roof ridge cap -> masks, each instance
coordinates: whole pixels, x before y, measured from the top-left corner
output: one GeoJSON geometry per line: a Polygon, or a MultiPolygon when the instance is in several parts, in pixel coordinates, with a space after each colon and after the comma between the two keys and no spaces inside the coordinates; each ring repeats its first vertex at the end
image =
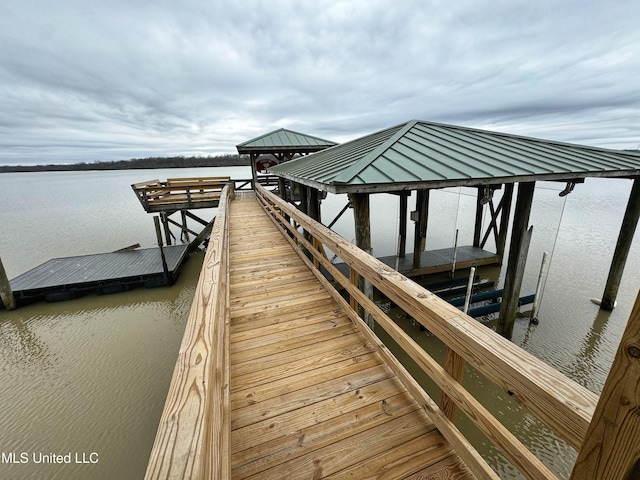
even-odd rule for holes
{"type": "MultiPolygon", "coordinates": [[[[387,150],[400,138],[418,123],[418,120],[411,120],[405,123],[397,125],[396,127],[403,125],[397,132],[350,167],[346,169],[335,178],[332,183],[347,183],[353,180],[353,178],[380,155],[387,150]]],[[[369,135],[370,136],[378,134],[386,130],[390,130],[392,127],[384,129],[369,135]]]]}

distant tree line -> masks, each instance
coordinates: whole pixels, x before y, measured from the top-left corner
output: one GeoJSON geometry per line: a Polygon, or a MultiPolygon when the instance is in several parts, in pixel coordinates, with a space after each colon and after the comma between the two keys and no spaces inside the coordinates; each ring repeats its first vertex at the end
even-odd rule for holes
{"type": "Polygon", "coordinates": [[[251,164],[248,156],[235,154],[225,154],[214,156],[198,156],[184,157],[186,156],[136,158],[128,160],[112,161],[83,162],[74,164],[21,165],[17,166],[0,166],[0,173],[17,172],[62,171],[116,170],[133,169],[185,168],[198,167],[239,166],[247,166],[251,164]]]}

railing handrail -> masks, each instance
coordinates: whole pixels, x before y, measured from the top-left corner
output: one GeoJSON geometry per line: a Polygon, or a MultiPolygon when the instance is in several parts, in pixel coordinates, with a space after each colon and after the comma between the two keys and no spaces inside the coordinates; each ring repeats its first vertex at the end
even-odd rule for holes
{"type": "Polygon", "coordinates": [[[450,376],[409,337],[370,300],[355,287],[342,274],[319,254],[316,242],[322,244],[348,264],[352,271],[362,276],[422,325],[441,339],[447,346],[522,405],[576,449],[581,446],[598,400],[596,395],[490,329],[481,324],[411,280],[392,269],[258,185],[258,197],[267,210],[295,241],[314,257],[314,261],[328,269],[357,301],[406,349],[429,376],[439,384],[445,394],[481,428],[521,471],[531,478],[556,478],[533,455],[469,394],[455,379],[450,376]],[[285,215],[312,235],[314,243],[308,241],[293,227],[285,215]]]}
{"type": "Polygon", "coordinates": [[[229,357],[229,274],[228,207],[234,193],[232,182],[223,189],[205,258],[167,397],[144,479],[186,478],[195,479],[230,478],[229,357]]]}

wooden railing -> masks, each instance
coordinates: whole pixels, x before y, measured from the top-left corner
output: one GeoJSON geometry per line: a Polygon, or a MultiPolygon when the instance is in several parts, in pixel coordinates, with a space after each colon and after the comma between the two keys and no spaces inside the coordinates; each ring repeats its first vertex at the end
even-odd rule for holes
{"type": "Polygon", "coordinates": [[[152,450],[145,479],[187,478],[192,479],[217,479],[230,478],[229,371],[229,297],[228,280],[229,276],[228,205],[234,194],[233,183],[224,187],[196,291],[161,420],[152,450]]]}
{"type": "Polygon", "coordinates": [[[170,178],[163,182],[155,180],[133,184],[132,188],[144,208],[148,212],[174,206],[182,208],[192,208],[216,206],[222,190],[230,181],[230,177],[191,177],[189,178],[170,178]]]}
{"type": "Polygon", "coordinates": [[[361,250],[335,233],[258,185],[256,191],[259,201],[308,266],[353,319],[364,325],[357,313],[360,305],[443,391],[439,409],[400,365],[395,363],[383,344],[370,333],[371,340],[396,368],[399,376],[430,415],[444,436],[457,450],[461,457],[479,478],[497,478],[452,424],[457,409],[465,413],[475,424],[528,479],[556,479],[555,475],[480,403],[461,384],[465,361],[509,395],[577,450],[581,447],[598,400],[597,396],[438,297],[361,250]],[[358,275],[365,279],[443,342],[448,350],[444,367],[439,364],[358,288],[358,275]],[[346,278],[321,252],[325,247],[350,266],[351,278],[346,278]],[[348,292],[351,301],[347,302],[318,269],[319,264],[348,292]],[[302,228],[312,237],[310,242],[298,229],[302,228]]]}

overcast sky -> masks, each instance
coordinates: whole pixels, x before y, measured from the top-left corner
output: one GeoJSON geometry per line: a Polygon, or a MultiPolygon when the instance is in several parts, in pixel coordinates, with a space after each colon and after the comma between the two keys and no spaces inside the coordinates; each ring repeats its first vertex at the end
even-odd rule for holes
{"type": "Polygon", "coordinates": [[[0,164],[92,162],[151,156],[235,153],[235,145],[281,127],[341,142],[415,118],[611,148],[640,148],[640,0],[492,0],[298,1],[132,0],[3,0],[0,4],[0,164]]]}

